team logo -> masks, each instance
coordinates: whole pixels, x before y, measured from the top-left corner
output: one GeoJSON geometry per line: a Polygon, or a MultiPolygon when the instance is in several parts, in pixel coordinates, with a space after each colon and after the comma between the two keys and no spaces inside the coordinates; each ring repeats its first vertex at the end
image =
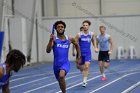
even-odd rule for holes
{"type": "Polygon", "coordinates": [[[66,48],[70,47],[68,45],[58,44],[57,43],[57,47],[66,48]]]}
{"type": "Polygon", "coordinates": [[[81,41],[86,41],[91,42],[91,39],[89,38],[82,38],[81,41]]]}

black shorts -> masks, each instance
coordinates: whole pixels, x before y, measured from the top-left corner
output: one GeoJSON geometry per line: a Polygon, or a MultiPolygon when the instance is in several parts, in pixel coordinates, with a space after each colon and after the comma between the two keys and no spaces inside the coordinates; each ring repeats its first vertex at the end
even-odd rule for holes
{"type": "Polygon", "coordinates": [[[110,62],[110,58],[108,52],[109,51],[99,51],[98,60],[98,61],[109,62],[110,62]]]}

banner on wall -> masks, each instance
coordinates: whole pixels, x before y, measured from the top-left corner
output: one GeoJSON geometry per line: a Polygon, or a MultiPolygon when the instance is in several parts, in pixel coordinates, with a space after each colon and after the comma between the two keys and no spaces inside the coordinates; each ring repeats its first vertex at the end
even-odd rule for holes
{"type": "Polygon", "coordinates": [[[1,61],[2,49],[4,37],[4,32],[0,32],[0,63],[1,61]]]}

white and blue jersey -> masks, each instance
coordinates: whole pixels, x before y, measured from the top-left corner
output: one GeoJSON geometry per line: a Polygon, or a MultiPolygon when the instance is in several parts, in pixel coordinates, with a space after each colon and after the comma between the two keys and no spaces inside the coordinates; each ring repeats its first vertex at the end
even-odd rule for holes
{"type": "Polygon", "coordinates": [[[59,71],[61,70],[65,70],[66,74],[69,72],[70,67],[70,63],[68,57],[69,52],[70,42],[67,35],[66,37],[65,35],[65,41],[60,40],[57,36],[53,47],[54,61],[54,73],[57,79],[59,79],[59,71]]]}
{"type": "Polygon", "coordinates": [[[82,59],[81,65],[82,65],[86,62],[91,62],[91,51],[90,47],[91,45],[92,37],[90,32],[86,35],[85,36],[83,32],[80,32],[80,36],[79,41],[80,48],[82,59]]]}
{"type": "Polygon", "coordinates": [[[106,34],[103,36],[101,36],[101,34],[97,36],[97,38],[100,48],[99,46],[101,52],[102,51],[108,51],[110,48],[109,40],[109,36],[110,35],[106,34]]]}
{"type": "Polygon", "coordinates": [[[85,36],[83,32],[81,32],[80,35],[79,42],[80,48],[82,55],[84,53],[91,52],[90,45],[91,47],[91,41],[92,37],[90,32],[86,35],[85,36]]]}
{"type": "Polygon", "coordinates": [[[0,80],[0,88],[1,90],[2,86],[7,84],[9,80],[9,78],[10,76],[6,74],[6,65],[4,64],[0,64],[0,68],[1,66],[4,70],[4,74],[0,80]]]}

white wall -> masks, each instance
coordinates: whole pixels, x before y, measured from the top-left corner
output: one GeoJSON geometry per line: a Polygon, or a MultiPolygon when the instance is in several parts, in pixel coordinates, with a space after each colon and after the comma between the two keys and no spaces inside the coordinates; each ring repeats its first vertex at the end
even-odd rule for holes
{"type": "MultiPolygon", "coordinates": [[[[107,23],[107,26],[106,24],[107,30],[106,32],[110,34],[112,36],[114,48],[113,49],[113,54],[111,55],[111,59],[116,59],[117,55],[117,50],[118,46],[122,46],[127,50],[126,55],[127,58],[128,54],[128,50],[131,45],[133,45],[134,46],[136,50],[136,54],[137,58],[140,58],[140,53],[137,51],[140,51],[139,47],[140,41],[140,40],[137,40],[135,43],[134,41],[129,39],[127,36],[128,33],[134,36],[138,39],[139,37],[140,31],[139,33],[140,16],[134,16],[130,17],[103,17],[104,21],[109,23],[113,26],[125,32],[125,34],[123,35],[112,27],[109,24],[109,27],[107,23]]],[[[57,20],[62,20],[67,23],[66,34],[67,34],[71,36],[75,37],[75,36],[79,31],[79,29],[83,20],[87,19],[91,21],[92,23],[91,28],[90,26],[90,31],[92,31],[96,33],[97,34],[99,34],[99,32],[98,28],[101,23],[100,19],[90,18],[48,18],[47,20],[47,18],[43,20],[44,26],[45,26],[49,29],[51,29],[53,23],[57,20]]],[[[45,47],[41,50],[45,51],[46,48],[46,44],[48,43],[50,33],[44,31],[43,38],[44,40],[42,41],[44,46],[45,47]]],[[[43,60],[50,61],[54,60],[53,59],[52,51],[51,54],[46,54],[45,52],[41,55],[43,55],[43,60]]],[[[71,54],[71,48],[70,51],[70,56],[69,54],[70,60],[74,60],[74,56],[73,58],[71,54]]],[[[93,53],[93,59],[97,59],[97,54],[93,53]]],[[[90,47],[92,48],[92,52],[94,51],[93,48],[94,47],[90,47]]]]}
{"type": "Polygon", "coordinates": [[[83,8],[91,12],[95,15],[99,15],[99,0],[79,0],[81,1],[77,0],[59,0],[58,3],[58,8],[59,12],[58,10],[58,16],[90,16],[86,14],[81,11],[80,11],[74,7],[74,3],[78,8],[78,6],[83,8]]]}
{"type": "MultiPolygon", "coordinates": [[[[42,50],[39,49],[42,49],[42,44],[39,44],[42,42],[38,42],[38,48],[37,50],[37,45],[36,40],[39,39],[41,39],[38,41],[42,41],[42,34],[40,33],[36,34],[36,31],[40,31],[40,28],[37,28],[36,30],[35,22],[33,21],[35,17],[37,18],[39,23],[38,25],[41,24],[41,1],[38,0],[15,0],[14,6],[15,8],[15,15],[13,15],[13,17],[7,17],[8,20],[10,18],[10,24],[9,29],[11,33],[12,31],[11,38],[11,42],[14,43],[13,48],[17,48],[21,49],[21,43],[25,43],[24,42],[20,42],[22,39],[22,37],[18,36],[18,35],[22,35],[21,33],[23,29],[22,27],[22,23],[21,19],[25,19],[26,23],[25,24],[25,28],[24,35],[25,35],[27,40],[26,45],[26,52],[24,51],[22,51],[26,53],[25,55],[27,55],[30,50],[30,48],[32,49],[31,52],[31,62],[43,61],[42,60],[42,56],[37,56],[37,54],[42,54],[42,50]],[[19,31],[20,34],[17,34],[16,31],[19,31]],[[15,38],[16,36],[13,35],[17,35],[17,36],[17,38],[15,38]],[[36,1],[36,5],[34,2],[36,1]],[[38,35],[38,39],[37,37],[38,35]],[[37,59],[38,57],[38,61],[37,59]]],[[[5,7],[5,11],[4,9],[5,16],[10,15],[11,15],[12,11],[11,2],[11,0],[4,0],[6,1],[4,5],[5,7]]],[[[8,26],[7,28],[8,23],[4,23],[6,22],[3,23],[6,34],[7,35],[6,38],[10,38],[8,36],[8,26]]],[[[4,46],[6,49],[3,50],[7,53],[8,47],[9,46],[4,46]]],[[[5,45],[8,45],[8,39],[4,39],[7,40],[5,45]]]]}
{"type": "Polygon", "coordinates": [[[104,4],[103,5],[103,11],[104,15],[133,15],[140,14],[140,10],[139,12],[140,8],[140,0],[102,0],[104,4]]]}
{"type": "Polygon", "coordinates": [[[88,17],[91,15],[88,15],[80,10],[80,9],[84,9],[90,12],[94,15],[100,15],[100,5],[101,7],[102,15],[135,15],[140,14],[140,0],[101,0],[101,6],[100,4],[100,0],[44,0],[45,4],[44,3],[45,9],[44,7],[45,12],[45,16],[47,17],[56,16],[58,13],[58,17],[88,17]]]}
{"type": "Polygon", "coordinates": [[[48,17],[51,16],[56,16],[57,15],[57,11],[56,0],[44,0],[44,15],[48,17]]]}
{"type": "MultiPolygon", "coordinates": [[[[36,53],[37,53],[36,38],[37,38],[36,36],[36,28],[34,19],[37,18],[39,23],[41,24],[41,20],[40,19],[42,10],[41,12],[41,1],[37,0],[15,0],[15,11],[16,17],[25,18],[26,20],[26,27],[27,29],[25,33],[26,33],[27,39],[27,52],[29,52],[30,51],[30,47],[31,49],[31,62],[37,62],[37,57],[39,57],[38,60],[38,61],[42,61],[41,58],[42,60],[42,56],[37,56],[36,53]]],[[[42,35],[39,32],[38,36],[38,40],[39,38],[40,40],[42,35]]],[[[42,42],[37,42],[40,44],[38,45],[39,49],[43,48],[42,47],[40,43],[42,42]]],[[[39,53],[40,55],[41,53],[41,51],[39,50],[38,49],[39,53]]],[[[38,31],[40,28],[37,29],[38,31]]]]}

